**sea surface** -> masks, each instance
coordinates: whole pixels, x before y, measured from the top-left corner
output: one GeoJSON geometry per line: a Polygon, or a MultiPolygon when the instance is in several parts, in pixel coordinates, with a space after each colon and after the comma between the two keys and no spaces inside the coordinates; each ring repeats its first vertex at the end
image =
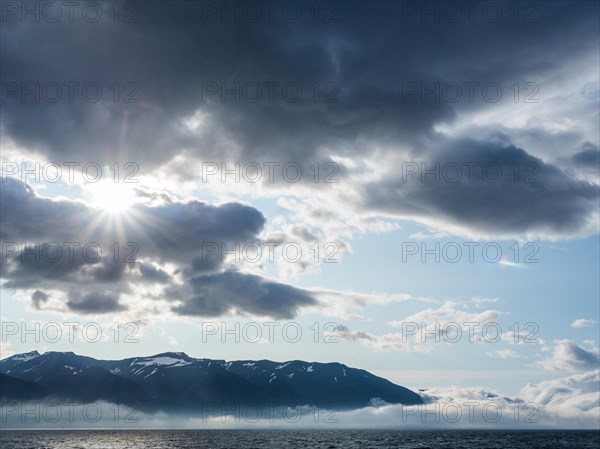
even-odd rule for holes
{"type": "Polygon", "coordinates": [[[0,446],[4,449],[193,449],[201,448],[220,449],[247,449],[260,448],[279,449],[292,448],[313,449],[424,448],[450,448],[455,449],[485,448],[520,449],[557,448],[600,449],[600,431],[492,431],[478,430],[474,431],[426,430],[372,431],[358,430],[148,430],[7,430],[0,432],[0,446]]]}

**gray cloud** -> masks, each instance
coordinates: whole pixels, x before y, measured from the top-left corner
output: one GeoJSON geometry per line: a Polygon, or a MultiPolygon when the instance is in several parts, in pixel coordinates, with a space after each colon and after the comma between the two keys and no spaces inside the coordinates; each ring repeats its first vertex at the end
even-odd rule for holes
{"type": "MultiPolygon", "coordinates": [[[[196,201],[184,203],[171,202],[152,207],[140,204],[133,207],[132,216],[139,214],[144,225],[123,223],[121,242],[136,242],[140,248],[137,263],[127,263],[124,259],[114,260],[114,252],[108,250],[111,240],[118,238],[118,234],[103,235],[98,246],[85,253],[78,248],[71,253],[64,243],[76,241],[75,235],[83,236],[83,232],[71,233],[98,219],[100,212],[80,202],[43,198],[27,185],[9,178],[2,186],[2,216],[0,226],[4,244],[45,239],[60,243],[39,243],[33,258],[24,248],[6,255],[3,272],[7,288],[21,289],[42,288],[62,291],[67,295],[66,306],[72,311],[82,313],[107,313],[127,310],[119,301],[121,294],[135,291],[137,282],[152,282],[165,286],[163,299],[180,300],[181,304],[172,308],[174,312],[182,315],[215,316],[233,312],[257,314],[279,318],[291,318],[303,307],[317,304],[315,297],[307,291],[256,276],[233,271],[223,271],[223,263],[219,254],[206,257],[204,243],[219,244],[226,242],[242,242],[257,238],[265,223],[265,217],[254,208],[235,203],[213,206],[196,201]],[[174,284],[169,273],[146,260],[172,261],[185,282],[182,288],[174,284]],[[63,253],[55,260],[56,247],[63,253]],[[82,286],[76,293],[72,288],[74,284],[82,286]],[[45,223],[54,223],[51,228],[45,223]],[[20,223],[26,224],[22,230],[20,223]]],[[[32,297],[33,305],[38,308],[46,301],[37,291],[32,297]]],[[[80,241],[80,247],[87,242],[80,241]]]]}
{"type": "MultiPolygon", "coordinates": [[[[12,255],[12,242],[3,242],[3,277],[10,278],[6,287],[13,288],[19,288],[30,284],[36,281],[51,280],[73,280],[72,276],[90,262],[81,257],[75,257],[71,260],[67,257],[61,257],[55,260],[53,255],[49,258],[44,256],[57,248],[57,246],[48,243],[25,245],[25,248],[19,250],[17,254],[12,255]]],[[[14,242],[22,246],[20,242],[14,242]]]]}
{"type": "Polygon", "coordinates": [[[32,304],[33,302],[35,309],[39,309],[41,304],[45,302],[49,299],[49,295],[44,292],[40,290],[35,290],[31,296],[32,304]]]}
{"type": "Polygon", "coordinates": [[[555,235],[568,235],[586,227],[597,210],[599,188],[595,185],[572,178],[560,169],[507,142],[484,142],[468,140],[442,142],[442,149],[431,158],[391,173],[382,181],[370,183],[364,187],[363,205],[371,209],[407,217],[418,217],[436,220],[440,225],[458,223],[469,229],[504,235],[533,232],[555,235]],[[408,174],[409,170],[417,170],[415,175],[408,174]]]}
{"type": "Polygon", "coordinates": [[[259,276],[232,271],[227,271],[222,273],[197,277],[191,279],[194,295],[171,309],[176,313],[182,315],[211,317],[226,314],[235,311],[243,313],[272,317],[278,319],[286,319],[293,318],[301,307],[310,306],[318,303],[314,295],[307,291],[284,284],[267,280],[259,276]]]}
{"type": "Polygon", "coordinates": [[[582,147],[581,150],[572,156],[572,159],[575,164],[580,167],[589,169],[597,172],[600,167],[600,151],[597,145],[595,145],[590,142],[586,142],[582,147]]]}
{"type": "MultiPolygon", "coordinates": [[[[2,238],[2,274],[6,288],[62,291],[68,298],[66,304],[71,310],[83,313],[105,313],[125,310],[118,301],[120,294],[135,291],[137,282],[154,282],[168,287],[172,281],[169,273],[148,261],[171,262],[185,279],[190,282],[195,273],[207,271],[205,266],[198,268],[205,243],[217,244],[255,240],[265,224],[265,217],[254,208],[236,203],[230,203],[214,206],[198,201],[164,203],[156,206],[137,204],[129,210],[131,221],[124,220],[120,229],[110,226],[95,227],[91,225],[102,220],[102,211],[91,208],[84,203],[62,199],[53,200],[39,196],[29,185],[10,178],[3,182],[1,192],[0,234],[2,238]],[[123,249],[130,242],[139,250],[128,260],[129,251],[123,249]],[[122,249],[117,257],[112,248],[116,241],[122,249]],[[71,285],[81,285],[76,297],[71,285]],[[108,285],[113,293],[104,293],[108,285]],[[94,244],[84,251],[84,244],[94,244]],[[92,234],[88,229],[96,229],[92,234]]],[[[289,293],[293,304],[290,310],[303,303],[301,296],[292,289],[289,293]]],[[[220,271],[222,263],[221,257],[214,257],[208,260],[213,271],[220,271]]],[[[32,296],[33,306],[39,309],[45,302],[40,291],[32,296]]],[[[268,294],[258,304],[268,305],[271,298],[268,294]]],[[[264,284],[277,291],[277,285],[264,284]]]]}
{"type": "Polygon", "coordinates": [[[115,312],[126,310],[128,308],[119,302],[120,296],[121,295],[110,292],[96,292],[83,295],[77,292],[71,291],[68,296],[69,298],[66,304],[71,311],[83,314],[99,314],[115,312]]]}
{"type": "Polygon", "coordinates": [[[154,265],[146,263],[140,263],[139,268],[140,272],[145,280],[162,284],[169,282],[171,278],[168,273],[161,269],[154,266],[154,265]]]}

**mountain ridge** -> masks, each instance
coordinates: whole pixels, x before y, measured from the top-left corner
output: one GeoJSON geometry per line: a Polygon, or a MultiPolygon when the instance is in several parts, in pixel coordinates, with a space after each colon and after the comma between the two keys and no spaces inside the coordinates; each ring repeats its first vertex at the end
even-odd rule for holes
{"type": "MultiPolygon", "coordinates": [[[[103,360],[67,352],[49,351],[41,354],[37,350],[0,359],[0,399],[10,398],[10,385],[18,385],[25,391],[28,384],[37,392],[32,396],[38,398],[44,392],[49,396],[82,402],[105,401],[121,404],[134,404],[143,410],[153,411],[184,412],[195,411],[209,404],[219,404],[225,407],[274,404],[283,407],[294,405],[348,410],[364,407],[376,402],[411,405],[424,403],[421,396],[413,391],[372,374],[365,370],[349,367],[338,362],[309,362],[298,360],[279,362],[264,359],[227,361],[223,359],[194,358],[183,352],[164,352],[149,356],[130,357],[118,360],[103,360]]],[[[20,397],[28,398],[27,392],[21,391],[20,397]]]]}

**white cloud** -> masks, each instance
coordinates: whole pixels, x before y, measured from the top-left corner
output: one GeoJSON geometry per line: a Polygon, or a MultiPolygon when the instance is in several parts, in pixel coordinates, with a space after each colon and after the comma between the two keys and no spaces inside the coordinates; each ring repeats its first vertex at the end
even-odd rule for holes
{"type": "Polygon", "coordinates": [[[475,312],[460,310],[466,306],[456,301],[446,301],[442,306],[436,309],[429,308],[412,315],[400,321],[392,321],[388,324],[397,327],[401,326],[403,322],[414,322],[418,323],[422,322],[429,323],[446,323],[453,322],[460,323],[475,322],[482,325],[504,314],[495,310],[488,310],[475,312]]]}
{"type": "Polygon", "coordinates": [[[597,321],[590,319],[577,319],[571,323],[571,327],[574,328],[583,328],[592,327],[596,325],[597,321]]]}
{"type": "Polygon", "coordinates": [[[585,418],[595,419],[597,429],[600,421],[600,370],[595,370],[562,378],[540,382],[539,384],[528,384],[522,389],[520,394],[525,400],[533,402],[553,413],[557,420],[557,424],[561,423],[559,417],[564,417],[566,423],[571,419],[585,418]]]}
{"type": "MultiPolygon", "coordinates": [[[[453,301],[447,301],[438,308],[429,308],[416,313],[401,320],[394,320],[387,323],[391,327],[399,328],[400,332],[388,333],[379,335],[361,330],[351,330],[344,326],[339,326],[336,337],[348,341],[358,341],[378,351],[398,351],[430,353],[431,345],[440,343],[451,344],[462,342],[494,342],[500,340],[501,326],[492,321],[505,313],[490,309],[474,311],[464,310],[473,307],[480,307],[482,303],[481,297],[464,303],[453,301]],[[490,325],[495,329],[484,331],[486,325],[490,325]]],[[[377,298],[369,298],[370,303],[390,303],[390,297],[377,298]]],[[[401,300],[415,299],[406,294],[401,300]]]]}
{"type": "MultiPolygon", "coordinates": [[[[453,342],[460,340],[466,340],[470,342],[481,341],[491,341],[495,339],[494,332],[501,328],[494,320],[506,313],[492,309],[473,311],[467,309],[472,307],[471,303],[462,303],[455,301],[447,301],[438,308],[429,308],[416,313],[401,320],[394,320],[387,323],[393,327],[403,328],[403,332],[413,332],[416,325],[418,333],[415,338],[420,337],[419,340],[424,343],[432,340],[431,334],[436,333],[437,337],[433,338],[436,342],[442,340],[453,342]],[[489,335],[481,329],[487,325],[492,325],[496,330],[489,330],[489,335]]],[[[475,302],[475,307],[479,307],[481,303],[475,302]]]]}
{"type": "Polygon", "coordinates": [[[578,371],[596,369],[599,367],[600,363],[598,348],[592,347],[588,350],[584,349],[572,341],[566,339],[556,341],[553,349],[546,348],[546,351],[552,351],[551,356],[535,364],[544,369],[554,371],[578,371]]]}

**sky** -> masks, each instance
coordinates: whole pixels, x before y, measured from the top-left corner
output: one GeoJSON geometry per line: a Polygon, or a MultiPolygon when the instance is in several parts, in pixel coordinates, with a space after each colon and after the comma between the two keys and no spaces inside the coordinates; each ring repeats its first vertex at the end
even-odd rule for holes
{"type": "Polygon", "coordinates": [[[600,56],[599,3],[594,1],[468,2],[373,1],[219,2],[208,1],[86,2],[68,7],[59,2],[2,2],[0,35],[1,263],[1,358],[26,351],[71,351],[106,360],[173,351],[200,358],[336,361],[367,370],[406,387],[442,397],[469,397],[489,391],[554,407],[545,420],[598,426],[600,387],[598,335],[600,286],[599,195],[599,97],[600,56]]]}

